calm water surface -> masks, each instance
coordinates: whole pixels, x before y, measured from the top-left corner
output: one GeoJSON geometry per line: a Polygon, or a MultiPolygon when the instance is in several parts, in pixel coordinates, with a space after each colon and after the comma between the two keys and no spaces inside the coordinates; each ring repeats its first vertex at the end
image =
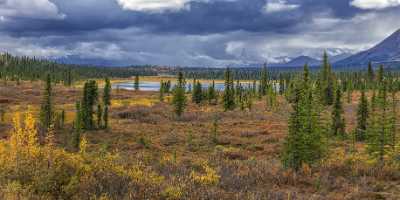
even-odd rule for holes
{"type": "MultiPolygon", "coordinates": [[[[160,82],[145,81],[141,81],[139,84],[139,90],[144,91],[159,91],[160,87],[160,82]]],[[[132,82],[126,82],[122,83],[117,83],[113,84],[113,88],[115,89],[120,88],[118,89],[134,90],[134,83],[132,82]]],[[[224,88],[224,83],[215,83],[215,86],[216,90],[223,91],[225,87],[224,88]]],[[[205,89],[208,88],[211,83],[202,83],[202,87],[205,89]]],[[[192,84],[190,83],[187,84],[187,89],[192,88],[192,84]]],[[[247,83],[242,83],[243,86],[249,86],[253,84],[247,83]]],[[[174,87],[174,83],[172,83],[172,88],[174,87]]]]}

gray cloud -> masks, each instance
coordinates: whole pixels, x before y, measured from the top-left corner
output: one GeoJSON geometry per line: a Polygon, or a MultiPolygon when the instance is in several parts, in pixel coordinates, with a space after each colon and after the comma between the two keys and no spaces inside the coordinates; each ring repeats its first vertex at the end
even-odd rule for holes
{"type": "Polygon", "coordinates": [[[65,18],[65,15],[59,12],[58,8],[55,4],[48,0],[0,0],[0,14],[3,22],[9,18],[18,18],[41,19],[61,19],[65,18]]]}
{"type": "Polygon", "coordinates": [[[27,15],[21,18],[6,16],[6,20],[0,20],[0,51],[8,51],[15,54],[50,58],[64,61],[113,65],[146,64],[191,66],[221,66],[250,63],[275,62],[299,55],[306,55],[318,58],[323,50],[327,49],[333,54],[344,52],[353,52],[370,47],[400,27],[398,20],[400,14],[397,7],[374,11],[361,9],[350,5],[350,0],[277,0],[217,0],[185,1],[185,5],[190,7],[157,12],[146,10],[123,9],[116,0],[56,0],[49,2],[56,8],[54,17],[41,18],[27,15]],[[269,3],[282,4],[290,7],[280,7],[272,13],[266,12],[265,7],[269,3]],[[60,18],[60,14],[67,17],[60,18]]]}

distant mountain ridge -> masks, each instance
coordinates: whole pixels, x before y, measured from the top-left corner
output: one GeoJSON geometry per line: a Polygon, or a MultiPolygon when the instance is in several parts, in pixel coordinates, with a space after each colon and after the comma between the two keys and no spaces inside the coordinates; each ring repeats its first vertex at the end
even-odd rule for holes
{"type": "Polygon", "coordinates": [[[387,38],[375,46],[370,49],[358,53],[354,55],[334,63],[334,66],[364,66],[371,62],[374,64],[389,64],[387,65],[393,64],[400,63],[400,29],[399,29],[387,38]]]}
{"type": "Polygon", "coordinates": [[[320,64],[321,62],[321,61],[308,56],[299,56],[284,64],[286,66],[291,66],[295,67],[300,66],[307,64],[310,66],[315,66],[320,64]]]}
{"type": "MultiPolygon", "coordinates": [[[[322,61],[318,59],[308,56],[301,55],[303,56],[299,56],[292,59],[287,62],[277,63],[272,63],[268,66],[277,67],[301,67],[307,64],[312,67],[319,66],[322,64],[322,61]]],[[[345,59],[351,56],[352,56],[352,54],[345,52],[343,53],[331,56],[329,58],[332,63],[345,59]]]]}

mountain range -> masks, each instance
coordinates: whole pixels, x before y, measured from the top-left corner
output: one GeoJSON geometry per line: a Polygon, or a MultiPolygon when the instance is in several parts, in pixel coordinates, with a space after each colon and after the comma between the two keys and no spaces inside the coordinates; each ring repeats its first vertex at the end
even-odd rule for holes
{"type": "MultiPolygon", "coordinates": [[[[288,62],[278,63],[273,63],[268,66],[277,67],[297,67],[302,66],[307,63],[310,66],[320,66],[322,63],[322,61],[318,59],[313,58],[309,56],[306,56],[302,55],[289,60],[288,62]]],[[[343,53],[338,55],[332,56],[329,57],[330,61],[330,62],[334,63],[338,61],[342,60],[351,56],[353,55],[349,53],[343,53]]]]}
{"type": "Polygon", "coordinates": [[[351,67],[364,66],[371,62],[376,65],[379,64],[391,65],[395,64],[396,65],[400,64],[400,29],[399,29],[387,38],[375,46],[365,51],[360,52],[354,55],[347,58],[334,63],[335,66],[346,66],[351,67]]]}
{"type": "MultiPolygon", "coordinates": [[[[334,67],[359,67],[366,66],[370,61],[375,65],[383,64],[387,66],[400,66],[400,29],[399,29],[381,42],[375,46],[367,50],[357,53],[353,55],[348,53],[342,53],[335,56],[332,56],[329,58],[334,67]]],[[[303,55],[292,59],[289,62],[272,64],[272,66],[281,67],[300,67],[307,63],[310,66],[317,66],[321,65],[322,61],[311,57],[303,55]]]]}

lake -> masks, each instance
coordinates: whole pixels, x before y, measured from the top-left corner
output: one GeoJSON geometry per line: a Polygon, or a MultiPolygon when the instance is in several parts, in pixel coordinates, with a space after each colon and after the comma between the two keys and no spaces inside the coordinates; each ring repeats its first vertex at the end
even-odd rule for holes
{"type": "MultiPolygon", "coordinates": [[[[159,91],[160,87],[160,82],[150,81],[140,81],[139,86],[139,90],[142,91],[159,91]]],[[[113,84],[113,88],[115,89],[120,88],[118,89],[134,90],[134,83],[132,82],[125,82],[121,83],[115,83],[113,84]]],[[[225,83],[215,83],[215,89],[219,91],[223,91],[225,87],[224,84],[225,83]]],[[[211,83],[204,82],[203,84],[202,82],[202,87],[205,89],[207,89],[211,83]]],[[[252,83],[242,83],[243,86],[248,86],[252,85],[252,83]]],[[[187,89],[189,89],[191,86],[192,88],[192,83],[188,83],[187,85],[187,89]]],[[[172,88],[174,87],[174,83],[172,83],[172,88]]]]}

